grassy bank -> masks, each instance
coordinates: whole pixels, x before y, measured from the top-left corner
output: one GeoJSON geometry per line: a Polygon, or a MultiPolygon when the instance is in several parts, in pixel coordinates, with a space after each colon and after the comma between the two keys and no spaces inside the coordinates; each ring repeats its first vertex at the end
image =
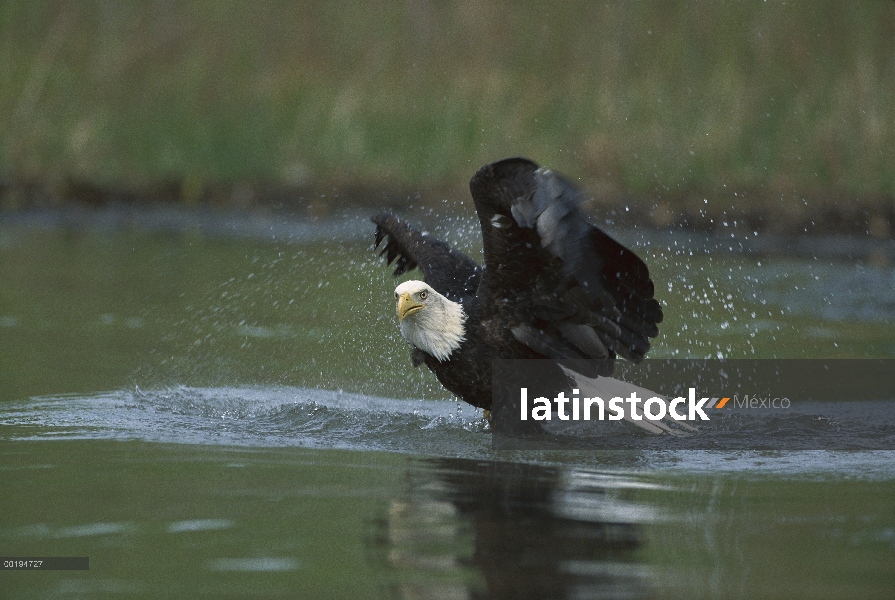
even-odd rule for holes
{"type": "Polygon", "coordinates": [[[295,188],[362,187],[389,189],[461,188],[477,166],[507,155],[524,154],[576,177],[600,198],[650,198],[659,210],[696,209],[708,193],[716,204],[757,206],[786,215],[856,206],[887,221],[895,201],[895,52],[895,5],[891,2],[820,2],[590,3],[430,2],[208,2],[189,0],[181,2],[5,2],[0,7],[0,174],[7,185],[3,203],[8,209],[27,201],[21,190],[38,187],[64,197],[74,182],[104,189],[144,190],[193,202],[215,188],[253,192],[260,184],[295,188]]]}

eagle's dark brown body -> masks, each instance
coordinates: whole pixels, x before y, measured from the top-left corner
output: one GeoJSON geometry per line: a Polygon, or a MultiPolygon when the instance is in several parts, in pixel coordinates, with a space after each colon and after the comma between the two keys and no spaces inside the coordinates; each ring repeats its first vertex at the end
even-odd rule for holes
{"type": "Polygon", "coordinates": [[[424,362],[446,388],[470,404],[485,409],[491,408],[491,365],[495,359],[593,359],[576,363],[588,377],[611,374],[616,355],[640,362],[649,348],[649,338],[657,336],[662,315],[646,265],[634,254],[588,222],[577,208],[582,195],[571,183],[523,158],[509,158],[481,168],[471,180],[470,187],[482,229],[485,267],[444,243],[420,232],[391,214],[374,215],[377,246],[387,238],[383,251],[389,264],[396,262],[395,276],[419,267],[427,284],[450,300],[461,303],[467,316],[465,341],[443,362],[417,348],[413,352],[414,363],[424,362]]]}

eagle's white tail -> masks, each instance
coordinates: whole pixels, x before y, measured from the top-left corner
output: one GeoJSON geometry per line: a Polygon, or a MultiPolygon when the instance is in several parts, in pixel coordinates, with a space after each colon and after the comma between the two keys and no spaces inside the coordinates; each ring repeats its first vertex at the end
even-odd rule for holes
{"type": "Polygon", "coordinates": [[[691,435],[699,430],[695,427],[685,422],[675,420],[669,417],[669,399],[658,393],[620,380],[608,377],[590,378],[563,367],[566,372],[577,384],[581,397],[599,397],[608,400],[615,397],[628,398],[634,392],[642,399],[659,398],[665,405],[665,418],[655,421],[647,419],[642,412],[636,413],[641,419],[633,419],[631,403],[623,402],[624,412],[623,420],[654,434],[669,434],[679,436],[691,435]]]}

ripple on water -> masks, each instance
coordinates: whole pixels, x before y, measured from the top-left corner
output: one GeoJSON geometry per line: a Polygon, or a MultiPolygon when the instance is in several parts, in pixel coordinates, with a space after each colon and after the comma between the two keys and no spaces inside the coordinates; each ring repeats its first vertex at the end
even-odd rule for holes
{"type": "MultiPolygon", "coordinates": [[[[886,478],[895,475],[895,451],[751,451],[681,450],[556,452],[552,451],[493,451],[488,426],[479,411],[452,401],[391,399],[327,390],[288,387],[268,388],[179,388],[40,397],[9,404],[0,419],[7,439],[93,439],[142,440],[166,443],[308,448],[392,452],[422,456],[451,456],[478,459],[593,465],[631,472],[655,469],[703,472],[751,471],[808,474],[836,473],[865,478],[886,478]]],[[[172,524],[169,532],[192,531],[230,526],[221,520],[199,520],[172,524]]]]}

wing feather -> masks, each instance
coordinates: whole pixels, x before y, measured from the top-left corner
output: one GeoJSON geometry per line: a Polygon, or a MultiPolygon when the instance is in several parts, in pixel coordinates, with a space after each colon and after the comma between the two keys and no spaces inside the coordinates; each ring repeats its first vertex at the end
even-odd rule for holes
{"type": "Polygon", "coordinates": [[[479,306],[493,306],[493,322],[505,323],[518,341],[544,356],[560,359],[590,358],[612,360],[617,354],[635,362],[641,360],[650,347],[649,338],[656,336],[663,316],[661,307],[654,297],[654,286],[647,267],[634,253],[588,222],[578,207],[583,198],[581,192],[566,180],[526,159],[512,158],[485,166],[471,179],[470,186],[482,229],[486,267],[477,294],[479,306]]]}
{"type": "Polygon", "coordinates": [[[394,215],[384,213],[375,215],[371,219],[376,225],[374,249],[385,243],[380,255],[385,257],[387,264],[395,263],[394,276],[399,276],[415,268],[419,268],[423,273],[425,281],[440,293],[453,300],[475,294],[481,278],[481,269],[476,262],[461,252],[452,248],[449,244],[422,233],[394,215]]]}

